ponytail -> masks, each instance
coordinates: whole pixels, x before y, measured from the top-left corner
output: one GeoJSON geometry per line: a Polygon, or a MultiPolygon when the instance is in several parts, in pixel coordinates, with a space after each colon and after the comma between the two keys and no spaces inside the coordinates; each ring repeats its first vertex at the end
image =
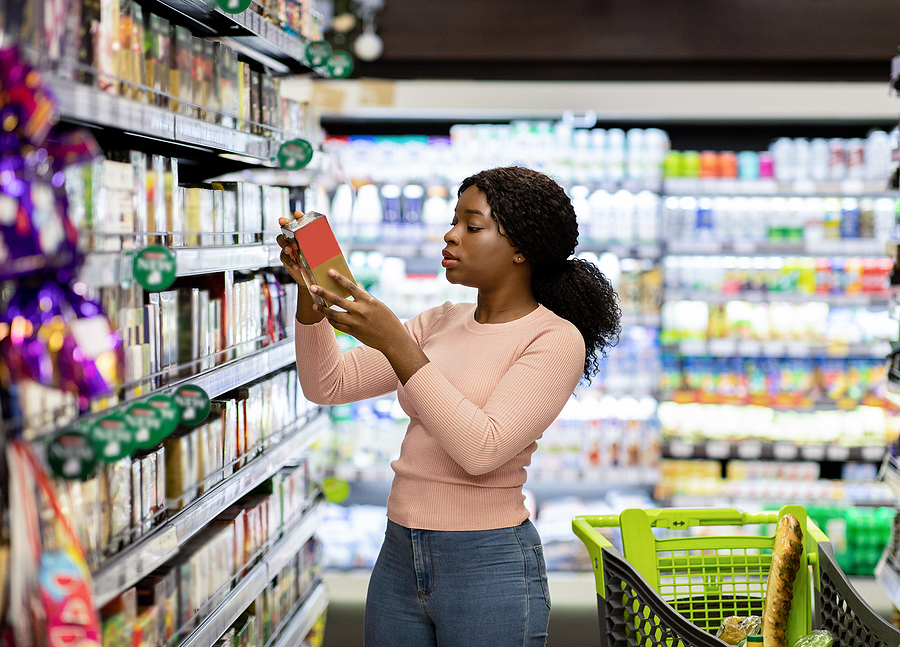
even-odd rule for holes
{"type": "Polygon", "coordinates": [[[588,380],[598,371],[600,360],[605,356],[607,348],[616,345],[621,328],[621,313],[617,295],[607,277],[592,263],[579,259],[569,259],[555,266],[533,273],[532,290],[537,301],[557,315],[573,324],[581,332],[585,345],[584,377],[588,380]]]}

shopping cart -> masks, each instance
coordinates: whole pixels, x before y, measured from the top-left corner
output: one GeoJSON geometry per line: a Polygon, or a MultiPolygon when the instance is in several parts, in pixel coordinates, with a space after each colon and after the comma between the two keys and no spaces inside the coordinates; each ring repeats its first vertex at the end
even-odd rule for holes
{"type": "Polygon", "coordinates": [[[778,512],[750,514],[734,509],[628,509],[619,515],[579,516],[573,520],[573,531],[584,542],[592,560],[598,601],[601,647],[721,647],[726,644],[714,636],[725,617],[762,615],[766,586],[774,543],[774,526],[783,514],[792,513],[806,530],[801,566],[796,578],[787,635],[789,646],[814,629],[828,630],[835,638],[835,647],[898,647],[900,632],[877,614],[863,601],[837,565],[830,541],[799,506],[786,506],[778,512]],[[596,529],[619,528],[624,556],[596,529]],[[756,525],[757,535],[738,534],[726,527],[756,525]],[[715,526],[732,535],[715,535],[697,528],[715,526]]]}

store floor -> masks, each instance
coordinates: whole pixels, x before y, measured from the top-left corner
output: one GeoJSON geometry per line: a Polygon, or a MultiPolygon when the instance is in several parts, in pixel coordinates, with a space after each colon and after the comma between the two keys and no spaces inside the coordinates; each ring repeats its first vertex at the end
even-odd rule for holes
{"type": "MultiPolygon", "coordinates": [[[[588,573],[554,573],[549,574],[550,593],[553,607],[550,620],[548,647],[569,647],[576,645],[587,647],[599,644],[599,628],[593,575],[588,573]]],[[[329,605],[323,647],[363,647],[363,618],[365,598],[369,574],[368,570],[345,572],[326,572],[323,577],[329,589],[329,605]]],[[[873,578],[852,578],[853,585],[874,611],[889,619],[892,608],[889,599],[873,578]]]]}

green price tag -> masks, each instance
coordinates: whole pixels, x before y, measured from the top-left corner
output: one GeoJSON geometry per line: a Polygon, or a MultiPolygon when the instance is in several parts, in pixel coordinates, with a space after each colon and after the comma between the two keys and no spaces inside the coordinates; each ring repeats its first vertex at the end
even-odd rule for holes
{"type": "Polygon", "coordinates": [[[334,477],[325,477],[322,482],[322,489],[325,496],[328,501],[334,503],[339,503],[345,500],[349,494],[350,486],[348,482],[334,477]]]}
{"type": "Polygon", "coordinates": [[[233,14],[241,13],[250,7],[252,0],[216,0],[216,4],[222,11],[233,14]]]}
{"type": "Polygon", "coordinates": [[[350,75],[354,67],[353,57],[347,52],[342,50],[337,50],[328,59],[326,63],[326,68],[330,76],[334,78],[345,78],[350,75]]]}
{"type": "Polygon", "coordinates": [[[159,444],[165,436],[162,418],[156,408],[146,403],[136,403],[127,410],[125,415],[129,423],[135,430],[135,441],[138,449],[148,449],[159,444]]]}
{"type": "Polygon", "coordinates": [[[298,138],[284,142],[281,146],[277,154],[277,160],[281,168],[292,171],[301,169],[307,166],[312,159],[314,151],[312,146],[306,139],[298,138]]]}
{"type": "Polygon", "coordinates": [[[146,402],[147,405],[154,408],[159,415],[163,426],[163,439],[167,437],[173,433],[181,422],[182,411],[180,406],[171,395],[159,394],[151,397],[146,402]]]}
{"type": "Polygon", "coordinates": [[[320,67],[326,64],[329,58],[333,54],[331,45],[325,41],[315,41],[308,44],[306,50],[306,58],[307,62],[310,67],[320,67]]]}
{"type": "Polygon", "coordinates": [[[114,462],[132,454],[136,450],[135,431],[129,423],[125,415],[121,413],[116,413],[97,420],[91,429],[91,439],[100,460],[107,462],[114,462]]]}
{"type": "Polygon", "coordinates": [[[61,478],[70,479],[86,480],[93,472],[97,464],[97,454],[94,446],[86,433],[73,429],[68,429],[57,433],[49,442],[47,448],[47,456],[50,467],[54,475],[61,478]]]}
{"type": "Polygon", "coordinates": [[[173,395],[175,400],[182,410],[181,424],[187,426],[196,426],[202,424],[209,415],[211,408],[211,403],[209,397],[203,389],[194,385],[186,385],[178,388],[173,395]]]}
{"type": "Polygon", "coordinates": [[[134,257],[132,270],[135,279],[145,290],[156,291],[164,290],[171,286],[176,277],[176,261],[174,253],[166,247],[155,245],[151,245],[137,252],[134,257]]]}

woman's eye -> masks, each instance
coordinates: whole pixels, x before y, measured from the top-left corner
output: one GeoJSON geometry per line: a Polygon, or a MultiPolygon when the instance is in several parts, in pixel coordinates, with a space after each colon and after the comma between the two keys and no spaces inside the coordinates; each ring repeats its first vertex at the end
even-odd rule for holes
{"type": "Polygon", "coordinates": [[[481,230],[481,228],[480,227],[476,227],[470,226],[466,229],[470,232],[476,232],[481,230]]]}

